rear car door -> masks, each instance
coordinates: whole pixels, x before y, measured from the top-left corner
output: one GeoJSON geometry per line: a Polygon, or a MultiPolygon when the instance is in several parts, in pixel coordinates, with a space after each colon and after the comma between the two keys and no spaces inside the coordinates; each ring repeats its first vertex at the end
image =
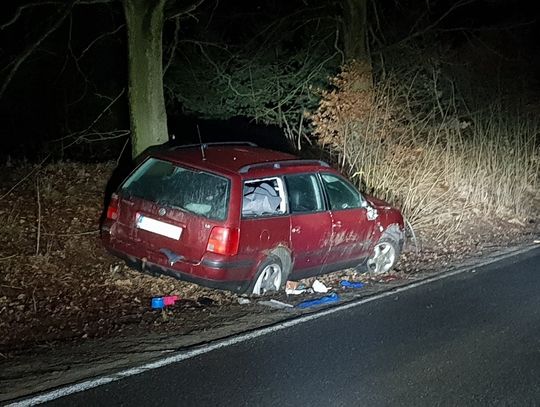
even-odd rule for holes
{"type": "Polygon", "coordinates": [[[332,219],[330,213],[325,206],[321,185],[316,173],[287,175],[285,179],[287,188],[290,218],[290,238],[294,261],[294,271],[295,277],[319,274],[322,270],[330,248],[332,233],[332,219]]]}
{"type": "Polygon", "coordinates": [[[370,236],[375,223],[367,218],[366,201],[357,189],[344,178],[335,174],[322,173],[321,178],[326,194],[332,220],[332,232],[331,245],[326,262],[326,271],[334,270],[358,265],[367,254],[370,236]]]}
{"type": "Polygon", "coordinates": [[[288,247],[289,243],[289,221],[286,207],[285,190],[282,179],[278,177],[267,177],[263,178],[244,180],[242,188],[242,218],[241,225],[239,251],[238,255],[245,259],[250,259],[258,262],[263,261],[269,251],[281,245],[288,247]]]}

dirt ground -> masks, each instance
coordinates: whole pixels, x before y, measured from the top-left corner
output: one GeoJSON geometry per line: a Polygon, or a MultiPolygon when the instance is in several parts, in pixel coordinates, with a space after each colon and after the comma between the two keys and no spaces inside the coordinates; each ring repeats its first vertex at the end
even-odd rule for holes
{"type": "MultiPolygon", "coordinates": [[[[92,342],[98,346],[104,340],[124,340],[145,335],[166,335],[173,332],[175,337],[196,336],[203,340],[211,330],[217,331],[244,321],[249,328],[274,319],[266,317],[277,311],[268,307],[239,304],[239,298],[233,293],[209,289],[167,277],[153,277],[131,270],[121,261],[108,254],[100,244],[98,226],[103,206],[105,186],[113,170],[113,163],[97,164],[64,163],[44,165],[20,165],[0,168],[0,333],[0,362],[14,364],[21,355],[56,350],[92,342]],[[150,305],[152,296],[179,295],[180,301],[165,311],[152,310],[150,305]]],[[[536,214],[528,219],[469,219],[449,242],[437,243],[424,234],[422,251],[417,253],[413,244],[404,253],[394,274],[373,280],[350,269],[318,278],[328,286],[339,287],[339,279],[366,281],[367,287],[416,278],[455,265],[468,258],[477,258],[498,248],[530,243],[538,238],[540,229],[536,214]]],[[[281,294],[273,298],[294,304],[307,297],[281,294]]]]}

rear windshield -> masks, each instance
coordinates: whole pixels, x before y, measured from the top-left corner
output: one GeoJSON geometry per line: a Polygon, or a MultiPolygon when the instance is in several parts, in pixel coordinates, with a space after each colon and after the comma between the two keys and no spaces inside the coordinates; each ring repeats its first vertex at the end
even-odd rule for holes
{"type": "Polygon", "coordinates": [[[222,220],[226,218],[230,181],[226,178],[201,171],[193,170],[178,166],[166,161],[150,158],[129,177],[123,185],[120,192],[123,196],[135,197],[156,203],[160,205],[177,208],[215,220],[222,220]]]}

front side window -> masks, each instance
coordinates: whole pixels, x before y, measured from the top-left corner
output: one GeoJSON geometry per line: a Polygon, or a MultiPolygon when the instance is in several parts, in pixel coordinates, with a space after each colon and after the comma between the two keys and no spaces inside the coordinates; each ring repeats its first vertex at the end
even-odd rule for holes
{"type": "Polygon", "coordinates": [[[297,213],[316,212],[324,210],[324,204],[318,180],[316,174],[300,174],[296,175],[290,175],[285,177],[289,201],[289,208],[291,213],[297,213]]]}
{"type": "Polygon", "coordinates": [[[340,177],[330,174],[321,174],[322,179],[327,193],[331,210],[339,210],[362,207],[364,201],[360,193],[349,183],[340,177]]]}
{"type": "Polygon", "coordinates": [[[175,165],[171,162],[150,158],[133,173],[122,186],[120,193],[126,196],[136,197],[162,205],[180,209],[215,220],[224,220],[226,216],[229,197],[230,184],[229,179],[206,172],[190,169],[175,165]]]}

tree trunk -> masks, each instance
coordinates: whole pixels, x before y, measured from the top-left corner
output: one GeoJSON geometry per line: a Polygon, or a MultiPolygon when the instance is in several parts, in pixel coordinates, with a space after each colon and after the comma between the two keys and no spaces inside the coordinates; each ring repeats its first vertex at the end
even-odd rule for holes
{"type": "Polygon", "coordinates": [[[123,0],[127,27],[128,41],[128,68],[129,72],[128,89],[132,138],[132,154],[134,158],[151,146],[168,141],[168,136],[165,105],[163,89],[162,38],[165,0],[123,0]]]}
{"type": "Polygon", "coordinates": [[[342,0],[343,13],[342,28],[345,58],[350,62],[354,61],[354,69],[358,74],[351,86],[358,91],[371,91],[373,84],[373,80],[371,60],[367,40],[367,0],[342,0]]]}
{"type": "Polygon", "coordinates": [[[367,46],[367,40],[366,36],[367,28],[367,0],[342,0],[343,14],[343,21],[342,28],[344,48],[345,57],[349,60],[355,59],[358,61],[369,61],[369,52],[367,46]]]}

